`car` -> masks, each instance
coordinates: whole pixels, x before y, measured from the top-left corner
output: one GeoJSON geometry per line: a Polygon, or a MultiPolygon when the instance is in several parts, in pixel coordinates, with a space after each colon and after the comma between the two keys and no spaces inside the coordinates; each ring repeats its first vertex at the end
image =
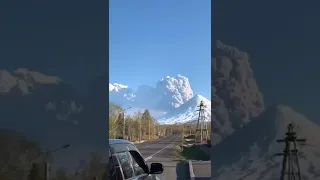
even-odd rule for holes
{"type": "Polygon", "coordinates": [[[110,180],[161,180],[155,174],[162,174],[164,169],[162,163],[152,163],[149,168],[146,162],[137,148],[133,143],[126,140],[120,139],[109,139],[109,153],[108,172],[110,180]]]}

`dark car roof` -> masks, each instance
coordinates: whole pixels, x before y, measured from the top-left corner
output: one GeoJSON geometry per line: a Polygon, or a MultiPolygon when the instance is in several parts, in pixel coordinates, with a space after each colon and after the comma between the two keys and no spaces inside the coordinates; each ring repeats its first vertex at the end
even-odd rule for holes
{"type": "Polygon", "coordinates": [[[122,139],[109,139],[109,144],[134,144],[132,142],[122,139]]]}

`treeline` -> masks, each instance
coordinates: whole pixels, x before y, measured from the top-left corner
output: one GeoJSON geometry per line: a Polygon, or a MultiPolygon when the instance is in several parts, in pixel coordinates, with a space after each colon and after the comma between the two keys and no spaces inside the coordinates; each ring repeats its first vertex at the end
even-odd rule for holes
{"type": "Polygon", "coordinates": [[[61,167],[56,169],[53,171],[49,169],[46,169],[46,163],[43,162],[33,163],[28,173],[27,180],[42,180],[46,179],[51,180],[76,180],[74,179],[81,180],[102,179],[108,179],[107,163],[102,162],[102,157],[95,153],[91,153],[91,157],[89,161],[88,162],[83,160],[80,161],[74,172],[61,167]],[[48,170],[51,172],[47,175],[48,170]],[[48,178],[45,177],[47,176],[48,178]]]}
{"type": "Polygon", "coordinates": [[[36,142],[31,140],[24,135],[20,133],[10,130],[0,128],[0,180],[21,180],[25,179],[30,180],[41,180],[45,179],[45,174],[49,171],[49,180],[72,180],[76,179],[81,180],[87,180],[95,178],[93,177],[108,179],[107,164],[103,160],[102,156],[96,152],[92,152],[89,157],[82,157],[88,160],[79,160],[77,167],[73,170],[69,170],[63,167],[59,167],[52,169],[50,168],[46,169],[44,161],[51,165],[50,166],[54,164],[54,157],[51,152],[47,149],[41,148],[40,144],[36,142]]]}
{"type": "Polygon", "coordinates": [[[144,110],[144,112],[138,112],[131,116],[125,114],[125,110],[120,107],[116,105],[110,103],[109,106],[109,138],[122,138],[126,139],[130,141],[138,141],[154,139],[159,137],[160,135],[160,129],[159,124],[151,115],[148,109],[144,110]],[[123,129],[125,129],[125,137],[123,137],[123,129]]]}
{"type": "MultiPolygon", "coordinates": [[[[196,124],[194,123],[188,124],[184,124],[162,125],[156,121],[158,120],[153,118],[148,109],[144,110],[144,112],[138,112],[131,116],[125,114],[125,110],[119,106],[115,105],[116,104],[109,103],[109,138],[122,138],[126,139],[130,141],[142,141],[154,139],[171,134],[195,134],[196,124]],[[123,137],[123,127],[125,130],[125,137],[123,137]]],[[[207,127],[210,135],[210,123],[208,123],[207,127]]]]}

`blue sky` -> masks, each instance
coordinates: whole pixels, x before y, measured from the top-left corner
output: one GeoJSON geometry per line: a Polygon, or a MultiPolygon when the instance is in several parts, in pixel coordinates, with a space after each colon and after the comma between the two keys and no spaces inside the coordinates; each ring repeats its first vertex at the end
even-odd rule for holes
{"type": "Polygon", "coordinates": [[[211,98],[211,9],[210,0],[177,0],[173,1],[169,0],[154,1],[146,0],[129,1],[119,0],[110,0],[109,23],[109,48],[110,52],[109,59],[109,82],[112,83],[116,82],[125,84],[135,89],[140,85],[145,84],[155,86],[156,82],[166,76],[175,76],[179,74],[188,77],[193,89],[196,94],[200,94],[208,98],[211,98]]]}

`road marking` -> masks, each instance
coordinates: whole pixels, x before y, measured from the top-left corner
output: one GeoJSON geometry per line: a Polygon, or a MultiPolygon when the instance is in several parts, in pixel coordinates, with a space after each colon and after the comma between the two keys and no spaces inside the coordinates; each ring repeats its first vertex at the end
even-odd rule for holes
{"type": "MultiPolygon", "coordinates": [[[[154,156],[166,149],[170,146],[171,146],[175,145],[172,143],[168,145],[155,153],[146,158],[145,157],[145,161],[147,161],[153,158],[153,156],[154,156]]],[[[171,139],[170,137],[169,139],[171,139]]],[[[176,137],[176,139],[177,139],[177,138],[176,137]]]]}
{"type": "Polygon", "coordinates": [[[190,179],[193,180],[195,179],[195,175],[193,169],[192,162],[193,161],[189,160],[189,169],[190,179]]]}
{"type": "Polygon", "coordinates": [[[153,156],[154,156],[162,151],[172,145],[173,144],[170,144],[168,145],[162,149],[158,151],[152,155],[146,158],[145,157],[145,161],[147,161],[153,158],[153,156]]]}
{"type": "Polygon", "coordinates": [[[155,140],[150,142],[151,141],[145,141],[142,143],[136,144],[134,145],[138,146],[142,146],[142,147],[139,148],[142,148],[147,147],[151,145],[149,145],[143,146],[141,145],[143,145],[143,143],[150,143],[152,145],[158,142],[163,142],[161,141],[167,140],[165,139],[169,137],[163,137],[163,138],[155,140]]]}
{"type": "Polygon", "coordinates": [[[171,137],[167,139],[167,137],[161,140],[162,141],[157,141],[152,143],[149,145],[138,148],[139,149],[141,149],[149,147],[155,145],[160,142],[162,142],[168,140],[169,140],[175,136],[171,136],[171,137]]]}

